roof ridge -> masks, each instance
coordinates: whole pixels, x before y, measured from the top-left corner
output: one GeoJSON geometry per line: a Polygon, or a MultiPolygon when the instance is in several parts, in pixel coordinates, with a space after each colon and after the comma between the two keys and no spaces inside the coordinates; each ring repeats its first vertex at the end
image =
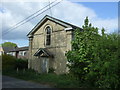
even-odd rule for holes
{"type": "Polygon", "coordinates": [[[57,18],[47,15],[44,17],[50,17],[57,20],[65,23],[76,27],[81,28],[79,26],[72,24],[69,22],[67,22],[63,20],[57,18]]]}
{"type": "Polygon", "coordinates": [[[62,25],[65,27],[72,27],[74,29],[79,28],[81,28],[77,26],[70,23],[64,21],[57,18],[51,17],[53,16],[45,15],[37,24],[27,35],[28,37],[32,37],[31,36],[31,34],[35,32],[38,27],[39,29],[39,26],[43,23],[45,23],[43,22],[47,19],[53,20],[53,21],[62,25]],[[29,34],[30,36],[28,36],[29,34]]]}

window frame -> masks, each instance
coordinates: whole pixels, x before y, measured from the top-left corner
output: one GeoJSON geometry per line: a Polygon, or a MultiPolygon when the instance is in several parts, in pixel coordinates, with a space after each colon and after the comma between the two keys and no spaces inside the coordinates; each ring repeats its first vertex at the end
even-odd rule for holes
{"type": "Polygon", "coordinates": [[[50,25],[47,25],[45,28],[45,46],[50,46],[51,44],[51,39],[52,29],[50,25]],[[47,30],[48,27],[50,29],[49,33],[47,32],[48,28],[47,30]]]}

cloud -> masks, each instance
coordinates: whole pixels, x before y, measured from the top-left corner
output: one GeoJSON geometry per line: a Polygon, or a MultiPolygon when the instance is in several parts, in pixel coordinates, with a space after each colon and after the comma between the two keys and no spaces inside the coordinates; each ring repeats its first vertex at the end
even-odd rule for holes
{"type": "Polygon", "coordinates": [[[84,20],[86,16],[88,16],[90,21],[92,24],[93,25],[96,27],[99,27],[100,30],[103,26],[105,28],[107,33],[109,33],[113,32],[118,29],[118,20],[117,16],[116,18],[107,18],[105,19],[101,17],[98,17],[97,13],[92,9],[84,6],[85,5],[74,3],[72,3],[68,1],[66,1],[57,6],[57,8],[55,7],[52,9],[53,15],[59,18],[61,18],[66,21],[74,24],[81,27],[84,23],[84,20]],[[59,7],[59,11],[58,9],[59,7]]]}
{"type": "Polygon", "coordinates": [[[97,18],[97,20],[92,19],[94,20],[92,20],[92,24],[100,28],[101,30],[101,28],[105,28],[106,32],[106,33],[110,33],[117,32],[118,28],[118,18],[108,19],[97,18]]]}
{"type": "Polygon", "coordinates": [[[13,30],[7,30],[9,29],[17,23],[30,15],[37,10],[43,7],[44,5],[44,3],[40,4],[42,5],[36,3],[34,4],[35,6],[33,7],[33,3],[22,3],[24,2],[18,3],[13,3],[9,2],[7,3],[8,2],[4,3],[2,8],[4,12],[0,12],[0,17],[2,17],[2,24],[1,23],[0,25],[2,25],[2,28],[1,27],[3,35],[3,39],[8,39],[6,40],[11,39],[26,39],[26,36],[27,34],[40,19],[37,18],[37,19],[33,21],[33,20],[30,21],[23,25],[22,25],[19,27],[13,30]],[[9,33],[7,32],[10,31],[9,33]]]}
{"type": "MultiPolygon", "coordinates": [[[[94,25],[100,28],[105,27],[107,33],[113,32],[115,29],[116,31],[118,26],[117,17],[115,18],[103,19],[102,17],[98,17],[97,13],[92,9],[84,6],[85,5],[75,3],[68,1],[62,1],[61,3],[56,6],[52,8],[51,7],[52,15],[52,16],[71,23],[81,27],[82,26],[84,22],[83,22],[86,16],[88,16],[93,25],[94,25]]],[[[0,28],[4,34],[8,29],[17,23],[25,18],[43,7],[49,3],[47,2],[14,2],[4,2],[2,7],[0,7],[0,19],[2,16],[2,28],[0,28]]],[[[23,39],[27,40],[26,34],[39,22],[44,15],[49,14],[50,14],[50,11],[47,11],[34,19],[23,25],[11,31],[5,35],[3,34],[3,39],[6,40],[16,40],[23,39]]]]}
{"type": "Polygon", "coordinates": [[[96,13],[93,11],[95,10],[93,10],[82,5],[83,4],[72,3],[68,1],[64,1],[64,2],[57,6],[52,9],[53,15],[60,18],[64,19],[64,20],[74,24],[76,24],[80,26],[81,26],[82,23],[83,25],[83,21],[87,15],[88,16],[90,17],[88,18],[92,18],[96,17],[96,13]]]}

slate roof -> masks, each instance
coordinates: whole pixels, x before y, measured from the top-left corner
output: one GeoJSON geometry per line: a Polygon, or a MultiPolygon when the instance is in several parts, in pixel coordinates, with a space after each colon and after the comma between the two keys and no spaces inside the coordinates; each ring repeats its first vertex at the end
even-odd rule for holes
{"type": "Polygon", "coordinates": [[[35,33],[36,31],[45,21],[50,20],[63,26],[66,28],[70,28],[74,29],[78,28],[82,29],[81,28],[72,24],[66,22],[58,19],[50,16],[48,15],[47,15],[44,17],[43,18],[31,31],[27,34],[28,37],[32,37],[30,36],[33,35],[34,31],[35,33]]]}
{"type": "Polygon", "coordinates": [[[18,51],[25,51],[29,49],[29,47],[27,46],[25,47],[19,47],[15,49],[11,50],[11,52],[18,51]]]}
{"type": "Polygon", "coordinates": [[[11,50],[15,50],[17,48],[13,47],[2,47],[4,52],[7,53],[11,51],[11,50]]]}
{"type": "Polygon", "coordinates": [[[51,52],[46,48],[42,48],[38,49],[38,51],[33,55],[35,56],[48,57],[53,57],[53,53],[52,55],[51,52]]]}

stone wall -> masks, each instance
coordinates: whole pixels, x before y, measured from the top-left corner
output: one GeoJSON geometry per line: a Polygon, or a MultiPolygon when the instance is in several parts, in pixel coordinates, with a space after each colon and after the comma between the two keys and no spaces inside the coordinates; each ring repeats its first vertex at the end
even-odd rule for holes
{"type": "Polygon", "coordinates": [[[66,69],[67,71],[66,66],[67,60],[65,56],[65,52],[69,50],[71,50],[71,45],[72,33],[71,31],[67,31],[63,30],[66,28],[62,26],[49,20],[45,22],[34,34],[32,39],[29,39],[29,63],[28,67],[33,69],[39,72],[41,72],[40,65],[41,62],[39,61],[41,61],[40,58],[34,56],[35,52],[40,48],[48,48],[48,49],[54,56],[54,58],[51,58],[49,61],[49,67],[53,67],[55,69],[55,73],[59,74],[64,73],[66,73],[66,69]],[[45,27],[48,25],[50,25],[52,29],[51,38],[51,44],[50,46],[46,46],[45,43],[45,37],[46,39],[45,32],[45,27]]]}

